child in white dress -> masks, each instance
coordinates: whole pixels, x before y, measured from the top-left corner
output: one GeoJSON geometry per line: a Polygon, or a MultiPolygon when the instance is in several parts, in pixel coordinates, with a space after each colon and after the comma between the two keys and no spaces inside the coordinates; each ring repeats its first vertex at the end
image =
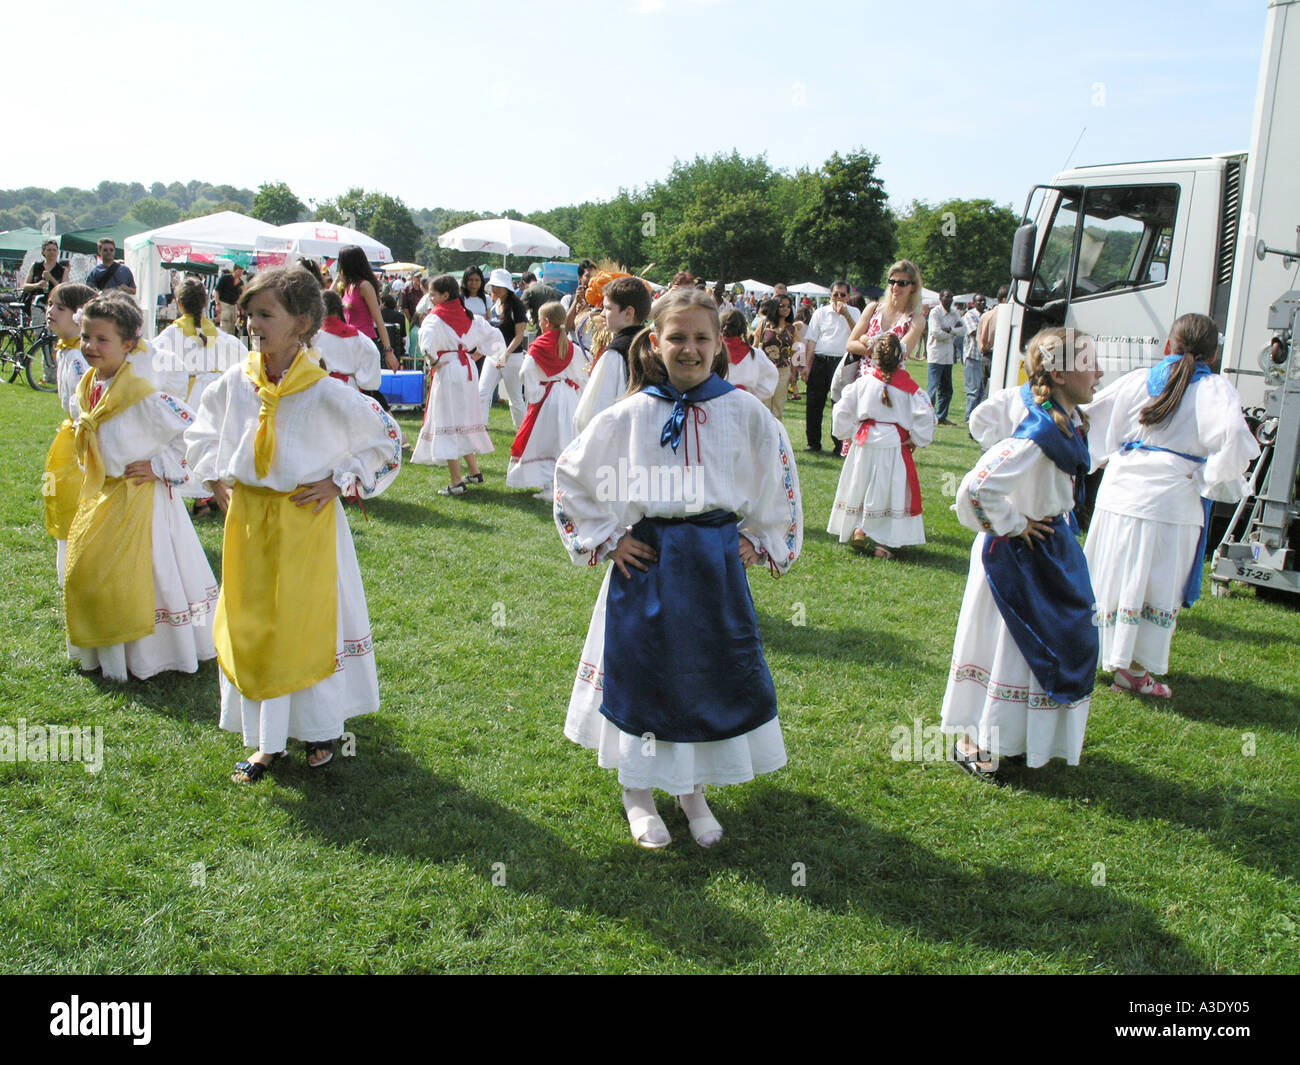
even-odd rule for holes
{"type": "Polygon", "coordinates": [[[336,290],[327,289],[322,291],[324,314],[321,328],[313,339],[313,348],[319,356],[322,367],[333,377],[361,391],[376,391],[380,386],[382,374],[379,351],[373,340],[345,322],[342,298],[336,290]]]}
{"type": "Polygon", "coordinates": [[[163,361],[168,370],[187,374],[186,404],[195,410],[200,406],[203,391],[231,366],[241,364],[247,357],[247,349],[239,338],[222,330],[203,314],[209,302],[208,294],[201,281],[191,278],[181,282],[176,291],[176,302],[183,314],[153,340],[153,346],[158,353],[170,356],[163,361]]]}
{"type": "Polygon", "coordinates": [[[506,478],[509,488],[538,488],[535,499],[552,499],[555,461],[575,436],[574,415],[586,376],[584,368],[563,330],[566,315],[562,304],[553,300],[539,308],[538,317],[544,331],[530,347],[522,368],[523,390],[528,409],[513,442],[506,478]]]}
{"type": "Polygon", "coordinates": [[[427,465],[446,462],[451,482],[438,493],[447,497],[466,494],[468,483],[482,484],[484,479],[477,462],[477,454],[494,452],[479,397],[477,370],[471,352],[499,362],[506,354],[501,332],[479,316],[471,315],[460,298],[457,279],[445,274],[433,279],[429,292],[432,308],[420,327],[420,345],[432,374],[424,420],[410,461],[427,465]],[[465,458],[469,469],[468,479],[461,476],[460,457],[465,458]]]}
{"type": "Polygon", "coordinates": [[[848,384],[832,410],[832,436],[843,441],[846,456],[838,484],[827,531],[861,552],[873,548],[877,558],[892,559],[892,549],[925,543],[920,484],[912,452],[932,442],[937,422],[927,396],[902,367],[903,353],[899,337],[889,332],[877,338],[870,346],[871,370],[848,384]]]}
{"type": "Polygon", "coordinates": [[[210,618],[217,599],[217,584],[177,489],[191,481],[182,434],[194,423],[191,411],[181,400],[161,392],[135,373],[129,361],[144,321],[138,306],[125,294],[109,293],[89,301],[81,310],[81,353],[91,368],[82,378],[69,404],[78,458],[84,470],[79,505],[69,531],[65,591],[69,654],[84,670],[100,669],[109,679],[148,678],[166,669],[194,673],[200,662],[215,656],[210,618]]]}
{"type": "Polygon", "coordinates": [[[1244,471],[1260,451],[1241,411],[1240,399],[1231,383],[1213,370],[1218,348],[1218,326],[1209,316],[1189,313],[1174,321],[1169,338],[1170,355],[1154,367],[1134,371],[1102,391],[1087,410],[1093,425],[1089,437],[1095,464],[1106,464],[1085,549],[1097,601],[1102,668],[1114,671],[1113,689],[1167,698],[1172,690],[1151,675],[1168,671],[1170,646],[1180,611],[1199,598],[1211,500],[1238,503],[1245,489],[1244,471]]]}
{"type": "Polygon", "coordinates": [[[728,362],[726,378],[734,387],[748,392],[770,407],[770,402],[779,383],[780,372],[767,355],[751,346],[746,338],[748,327],[742,313],[734,309],[723,311],[721,318],[721,329],[728,362]]]}
{"type": "Polygon", "coordinates": [[[1090,339],[1079,335],[1075,351],[1067,356],[1067,330],[1048,328],[1031,339],[1024,363],[1034,401],[1016,432],[989,449],[959,486],[955,509],[962,524],[976,532],[942,711],[943,729],[963,733],[953,751],[959,766],[981,779],[994,779],[999,759],[1025,756],[1029,767],[1040,767],[1056,756],[1078,765],[1095,677],[1097,650],[1092,591],[1072,512],[1081,500],[1088,467],[1087,424],[1076,408],[1091,398],[1101,373],[1089,368],[1090,339]]]}
{"type": "Polygon", "coordinates": [[[236,765],[233,781],[256,783],[295,737],[306,744],[309,767],[327,765],[349,718],[378,710],[379,694],[373,642],[359,564],[340,496],[371,498],[386,489],[401,468],[400,431],[375,401],[327,375],[305,347],[323,318],[320,286],[305,269],[272,267],[258,273],[239,298],[258,346],[244,365],[231,368],[206,392],[196,422],[187,435],[188,457],[194,471],[226,513],[221,594],[214,625],[220,670],[220,728],[239,733],[254,753],[236,765]]]}
{"type": "Polygon", "coordinates": [[[561,537],[576,565],[610,561],[583,650],[565,725],[565,736],[598,752],[599,766],[617,769],[632,837],[643,847],[660,848],[672,841],[652,798],[655,787],[677,796],[696,842],[711,847],[723,837],[702,793],[704,784],[731,785],[780,768],[787,761],[771,683],[744,568],[762,558],[775,574],[785,573],[801,550],[803,527],[798,478],[787,434],[758,399],[729,385],[718,373],[726,365],[714,302],[706,293],[684,288],[668,292],[655,306],[652,325],[632,342],[630,395],[596,416],[556,463],[554,515],[561,537]]]}

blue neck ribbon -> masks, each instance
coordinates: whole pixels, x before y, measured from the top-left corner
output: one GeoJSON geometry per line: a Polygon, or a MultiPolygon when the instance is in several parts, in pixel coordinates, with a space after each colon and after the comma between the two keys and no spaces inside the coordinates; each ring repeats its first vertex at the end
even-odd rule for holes
{"type": "MultiPolygon", "coordinates": [[[[1181,353],[1175,353],[1166,357],[1158,363],[1152,366],[1148,374],[1147,389],[1150,396],[1154,398],[1162,394],[1167,386],[1169,376],[1171,371],[1185,356],[1181,353]]],[[[1197,360],[1194,364],[1192,379],[1193,383],[1203,377],[1211,376],[1215,373],[1208,364],[1197,360]]]]}
{"type": "Polygon", "coordinates": [[[645,386],[643,392],[674,403],[673,409],[662,430],[660,440],[661,446],[671,446],[674,453],[678,450],[686,418],[686,408],[690,405],[706,401],[734,390],[734,386],[712,373],[704,382],[685,392],[679,392],[669,381],[645,386]]]}
{"type": "Polygon", "coordinates": [[[1072,424],[1069,438],[1063,435],[1048,410],[1032,401],[1032,394],[1026,417],[1012,434],[1013,438],[1032,440],[1057,467],[1074,478],[1075,510],[1086,500],[1086,479],[1091,463],[1088,446],[1078,426],[1072,424]]]}

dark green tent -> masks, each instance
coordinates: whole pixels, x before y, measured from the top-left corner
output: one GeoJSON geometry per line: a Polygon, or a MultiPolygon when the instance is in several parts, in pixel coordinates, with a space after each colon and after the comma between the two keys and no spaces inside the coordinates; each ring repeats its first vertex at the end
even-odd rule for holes
{"type": "Polygon", "coordinates": [[[124,248],[127,237],[146,231],[149,227],[132,218],[127,218],[112,225],[73,231],[64,234],[59,238],[61,251],[66,254],[72,253],[97,254],[98,240],[111,237],[120,251],[124,248]]]}
{"type": "Polygon", "coordinates": [[[48,239],[40,230],[29,227],[20,228],[0,233],[0,261],[19,264],[30,250],[39,249],[44,240],[48,239]]]}

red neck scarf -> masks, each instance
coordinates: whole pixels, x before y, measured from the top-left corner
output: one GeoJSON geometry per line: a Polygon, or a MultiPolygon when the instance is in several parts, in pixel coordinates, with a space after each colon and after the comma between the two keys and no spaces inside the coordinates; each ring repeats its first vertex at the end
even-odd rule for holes
{"type": "Polygon", "coordinates": [[[734,337],[725,337],[724,340],[731,365],[736,366],[750,353],[751,347],[744,338],[734,337]]]}
{"type": "Polygon", "coordinates": [[[873,366],[872,376],[889,386],[894,387],[910,395],[918,391],[919,387],[902,366],[895,369],[888,379],[885,378],[878,366],[873,366]]]}
{"type": "Polygon", "coordinates": [[[345,338],[359,335],[359,330],[347,324],[342,320],[336,317],[325,317],[321,328],[325,332],[338,337],[345,338]]]}
{"type": "Polygon", "coordinates": [[[528,353],[548,377],[555,377],[562,373],[570,363],[573,354],[567,342],[561,346],[562,332],[558,329],[549,329],[530,345],[528,353]]]}
{"type": "Polygon", "coordinates": [[[464,336],[468,331],[472,323],[472,317],[459,299],[448,299],[433,306],[432,313],[450,327],[458,337],[464,336]]]}

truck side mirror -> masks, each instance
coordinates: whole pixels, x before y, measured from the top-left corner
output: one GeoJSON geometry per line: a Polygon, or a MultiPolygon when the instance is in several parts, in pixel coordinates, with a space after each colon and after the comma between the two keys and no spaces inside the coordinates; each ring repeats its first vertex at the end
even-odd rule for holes
{"type": "Polygon", "coordinates": [[[1027,223],[1017,228],[1013,241],[1010,269],[1013,281],[1030,281],[1033,275],[1034,255],[1037,237],[1037,227],[1035,223],[1027,223]]]}

